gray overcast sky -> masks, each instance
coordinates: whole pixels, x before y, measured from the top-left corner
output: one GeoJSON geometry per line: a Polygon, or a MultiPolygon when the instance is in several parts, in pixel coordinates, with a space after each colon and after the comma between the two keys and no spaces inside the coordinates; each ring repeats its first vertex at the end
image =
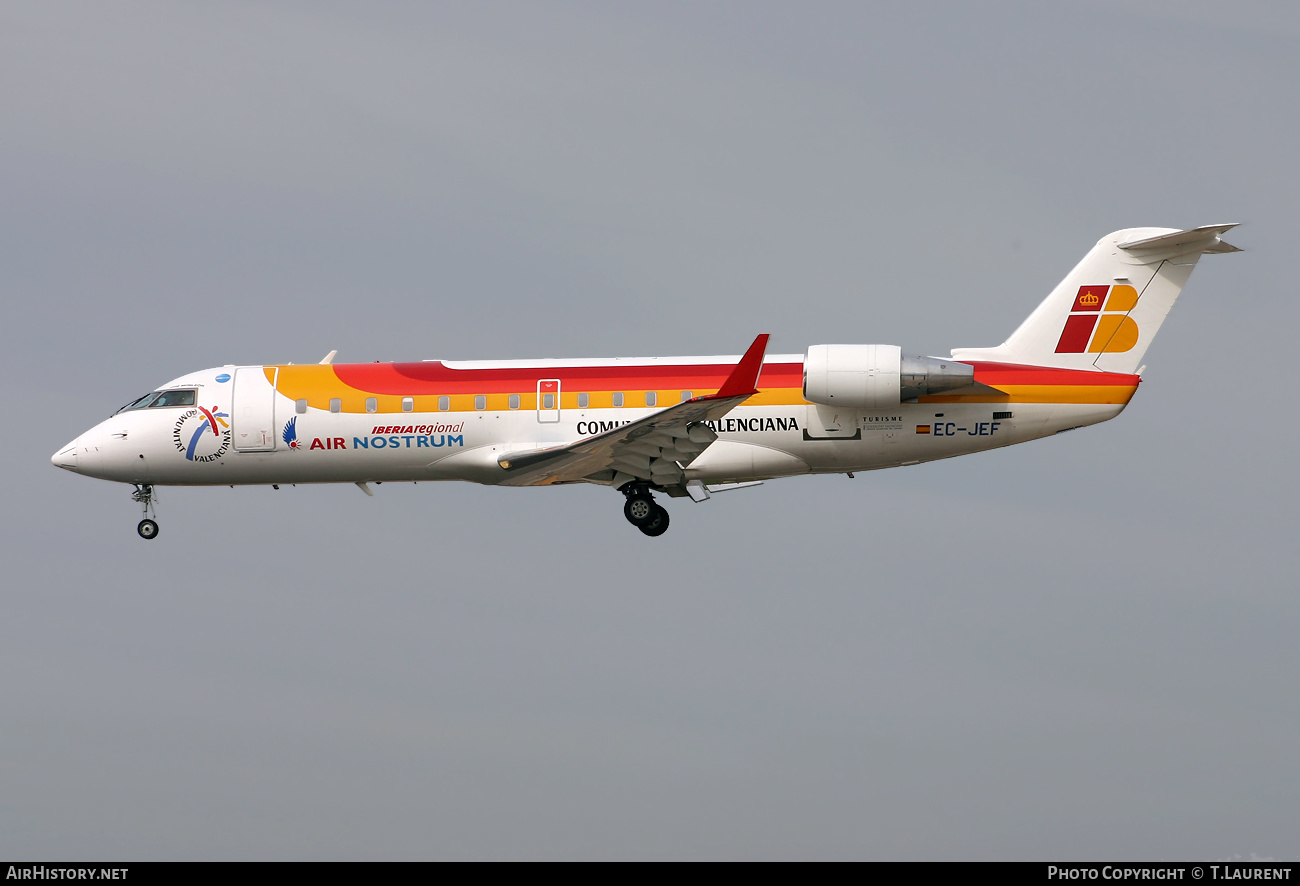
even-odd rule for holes
{"type": "Polygon", "coordinates": [[[1198,859],[1300,856],[1300,802],[1294,349],[1300,9],[1284,2],[747,3],[31,3],[0,7],[0,245],[4,618],[0,639],[0,856],[42,859],[555,858],[1198,859]],[[351,487],[162,490],[158,542],[139,541],[128,488],[55,471],[49,454],[127,400],[189,370],[227,363],[340,360],[737,353],[760,331],[784,354],[821,342],[891,343],[927,353],[998,344],[1099,237],[1120,227],[1230,222],[1243,254],[1205,258],[1148,355],[1149,373],[1130,410],[1109,425],[991,453],[871,475],[793,479],[673,508],[673,531],[650,541],[623,523],[618,497],[604,489],[506,490],[457,485],[384,486],[369,500],[351,487]]]}

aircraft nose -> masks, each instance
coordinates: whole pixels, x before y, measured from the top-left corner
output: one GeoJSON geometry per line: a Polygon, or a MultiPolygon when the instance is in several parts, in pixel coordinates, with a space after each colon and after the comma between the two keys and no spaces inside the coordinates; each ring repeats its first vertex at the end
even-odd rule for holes
{"type": "Polygon", "coordinates": [[[76,439],[59,450],[51,457],[51,461],[54,466],[75,472],[77,471],[77,457],[78,441],[76,439]]]}

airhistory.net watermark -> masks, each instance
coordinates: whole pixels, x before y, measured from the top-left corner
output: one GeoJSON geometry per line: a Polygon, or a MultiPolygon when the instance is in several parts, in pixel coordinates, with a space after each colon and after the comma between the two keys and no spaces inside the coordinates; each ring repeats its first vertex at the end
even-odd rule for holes
{"type": "Polygon", "coordinates": [[[29,880],[123,880],[127,878],[128,868],[84,867],[48,867],[44,865],[29,865],[21,866],[11,865],[7,868],[6,879],[29,880]]]}

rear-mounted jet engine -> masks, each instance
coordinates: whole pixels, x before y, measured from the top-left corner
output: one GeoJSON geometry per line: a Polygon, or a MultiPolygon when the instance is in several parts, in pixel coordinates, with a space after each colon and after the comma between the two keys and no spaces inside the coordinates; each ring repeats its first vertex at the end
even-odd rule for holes
{"type": "Polygon", "coordinates": [[[822,405],[864,409],[887,408],[923,396],[968,387],[974,383],[974,366],[947,359],[902,354],[900,347],[888,345],[816,345],[809,348],[804,362],[803,395],[808,401],[822,405]]]}

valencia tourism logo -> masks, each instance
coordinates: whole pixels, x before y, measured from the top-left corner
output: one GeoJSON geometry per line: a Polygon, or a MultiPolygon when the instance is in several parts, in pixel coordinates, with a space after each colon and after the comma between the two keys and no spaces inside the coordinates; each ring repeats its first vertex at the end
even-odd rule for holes
{"type": "Polygon", "coordinates": [[[188,460],[196,462],[208,462],[221,458],[230,448],[232,440],[230,425],[226,420],[230,415],[220,412],[215,406],[210,409],[201,407],[186,410],[175,422],[172,435],[175,448],[188,460]]]}

